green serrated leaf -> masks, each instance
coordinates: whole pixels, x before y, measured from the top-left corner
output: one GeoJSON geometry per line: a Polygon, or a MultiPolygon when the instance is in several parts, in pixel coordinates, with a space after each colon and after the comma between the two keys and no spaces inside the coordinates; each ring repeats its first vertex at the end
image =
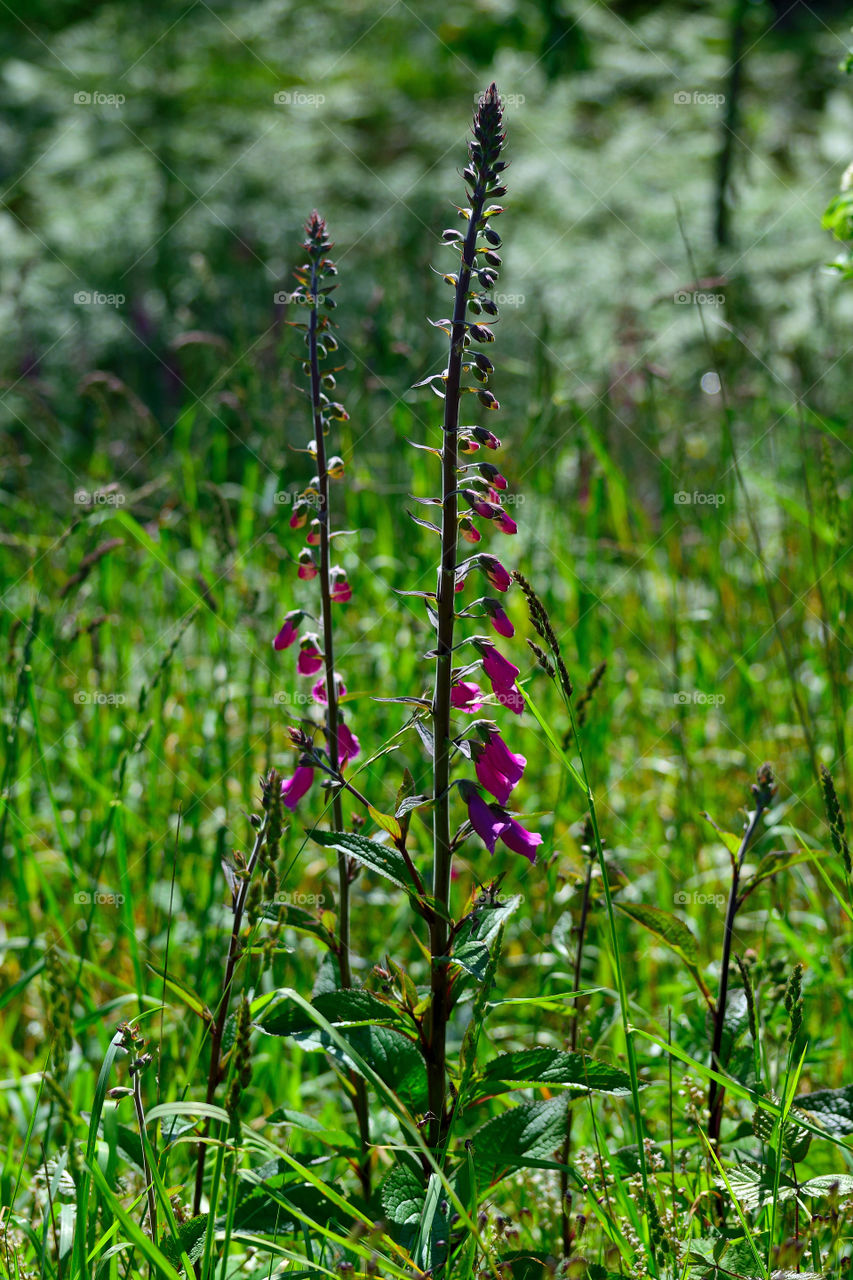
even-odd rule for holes
{"type": "MultiPolygon", "coordinates": [[[[425,1061],[417,1045],[397,1028],[378,1025],[348,1027],[344,1023],[338,1028],[341,1036],[395,1094],[409,1111],[419,1113],[426,1110],[428,1096],[425,1061]]],[[[360,1070],[359,1065],[338,1045],[334,1043],[328,1033],[314,1027],[311,1031],[291,1032],[304,1050],[324,1051],[334,1060],[349,1069],[360,1070]]]]}
{"type": "Polygon", "coordinates": [[[482,980],[489,962],[490,954],[489,948],[485,943],[477,941],[469,941],[454,948],[453,956],[449,957],[450,961],[478,980],[482,980]]]}
{"type": "Polygon", "coordinates": [[[176,1268],[181,1264],[181,1252],[186,1252],[190,1262],[194,1263],[202,1257],[204,1250],[205,1237],[209,1218],[209,1214],[201,1214],[178,1226],[178,1241],[167,1237],[162,1240],[163,1253],[176,1268]]]}
{"type": "Polygon", "coordinates": [[[630,1094],[631,1088],[630,1076],[622,1070],[583,1054],[542,1047],[501,1054],[488,1063],[475,1087],[477,1096],[535,1084],[564,1086],[577,1092],[596,1091],[622,1096],[630,1094]]]}
{"type": "Polygon", "coordinates": [[[561,1097],[522,1105],[510,1109],[484,1124],[473,1136],[474,1161],[480,1186],[492,1185],[513,1170],[524,1166],[527,1159],[550,1157],[559,1147],[565,1132],[567,1098],[561,1097]]]}
{"type": "Polygon", "coordinates": [[[380,1190],[381,1202],[389,1221],[402,1225],[419,1223],[423,1209],[426,1192],[426,1186],[423,1173],[412,1164],[401,1162],[394,1167],[382,1183],[380,1190]]]}
{"type": "Polygon", "coordinates": [[[798,1108],[812,1115],[820,1125],[836,1135],[845,1135],[853,1133],[853,1084],[837,1089],[823,1090],[797,1096],[794,1101],[798,1108]]]}
{"type": "Polygon", "coordinates": [[[409,894],[416,894],[416,889],[405,861],[399,852],[394,848],[354,833],[346,832],[328,832],[313,828],[308,833],[318,844],[352,856],[377,874],[389,880],[409,894]]]}
{"type": "Polygon", "coordinates": [[[853,1190],[853,1175],[841,1173],[820,1176],[811,1179],[800,1186],[800,1190],[803,1194],[822,1197],[836,1194],[844,1196],[850,1195],[853,1190]]]}
{"type": "MultiPolygon", "coordinates": [[[[774,1197],[774,1171],[769,1168],[762,1168],[756,1165],[744,1163],[727,1171],[726,1176],[732,1192],[746,1209],[751,1210],[772,1202],[774,1197]]],[[[784,1174],[779,1174],[779,1186],[775,1190],[776,1199],[781,1201],[793,1198],[797,1189],[792,1180],[784,1174]]],[[[715,1180],[720,1188],[726,1189],[726,1180],[718,1176],[715,1180]]]]}

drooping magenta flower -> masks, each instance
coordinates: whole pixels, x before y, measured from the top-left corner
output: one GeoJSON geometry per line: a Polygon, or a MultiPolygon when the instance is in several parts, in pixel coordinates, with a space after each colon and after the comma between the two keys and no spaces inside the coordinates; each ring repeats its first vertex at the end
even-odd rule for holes
{"type": "Polygon", "coordinates": [[[534,865],[536,860],[536,849],[542,842],[542,835],[530,832],[514,819],[510,818],[507,824],[499,833],[499,838],[513,851],[525,857],[534,865]]]}
{"type": "Polygon", "coordinates": [[[360,743],[354,734],[345,723],[341,720],[338,727],[338,761],[340,769],[344,769],[348,762],[360,753],[360,743]]]}
{"type": "Polygon", "coordinates": [[[483,705],[481,689],[475,682],[459,681],[453,685],[451,692],[451,706],[466,713],[472,714],[481,709],[483,705]]]}
{"type": "Polygon", "coordinates": [[[273,641],[273,646],[276,651],[286,650],[296,641],[299,626],[305,616],[303,610],[292,610],[286,616],[283,624],[273,641]]]}
{"type": "Polygon", "coordinates": [[[485,519],[496,519],[502,509],[496,504],[488,500],[472,489],[464,489],[460,492],[475,513],[485,519]]]}
{"type": "Polygon", "coordinates": [[[478,543],[481,539],[481,535],[468,517],[463,517],[459,524],[459,528],[462,538],[471,543],[478,543]]]}
{"type": "Polygon", "coordinates": [[[330,571],[331,601],[340,602],[347,602],[351,600],[352,596],[352,590],[346,576],[346,572],[340,567],[333,567],[330,571]]]}
{"type": "Polygon", "coordinates": [[[463,780],[460,784],[460,791],[467,805],[468,817],[472,827],[484,842],[490,853],[494,853],[497,840],[509,825],[509,819],[496,814],[491,806],[486,803],[473,783],[463,780]]]}
{"type": "Polygon", "coordinates": [[[314,518],[311,522],[308,534],[306,536],[306,541],[309,546],[319,546],[321,542],[321,529],[319,519],[314,518]]]}
{"type": "MultiPolygon", "coordinates": [[[[328,705],[328,701],[325,677],[322,677],[312,688],[311,692],[315,701],[321,705],[328,705]]],[[[346,688],[339,674],[335,672],[335,682],[338,699],[342,697],[346,694],[346,688]]]]}
{"type": "Polygon", "coordinates": [[[302,638],[297,667],[297,671],[300,675],[309,676],[313,675],[322,669],[324,661],[323,655],[319,647],[319,639],[316,634],[310,633],[302,638]]]}
{"type": "Polygon", "coordinates": [[[522,777],[527,761],[522,755],[511,752],[495,728],[481,731],[485,734],[485,741],[472,740],[471,747],[478,780],[503,805],[507,804],[510,794],[522,777]]]}
{"type": "Polygon", "coordinates": [[[507,570],[496,557],[482,553],[479,557],[479,567],[493,587],[497,590],[504,592],[508,590],[512,580],[507,570]]]}
{"type": "Polygon", "coordinates": [[[299,765],[291,778],[282,781],[281,791],[283,804],[292,811],[311,787],[314,777],[314,769],[308,766],[299,765]]]}
{"type": "Polygon", "coordinates": [[[483,670],[490,680],[494,692],[499,693],[513,689],[520,670],[500,653],[494,645],[487,641],[475,640],[474,643],[483,660],[483,670]]]}
{"type": "Polygon", "coordinates": [[[302,580],[310,580],[317,576],[319,570],[309,549],[304,549],[299,553],[298,560],[298,577],[302,580]]]}
{"type": "Polygon", "coordinates": [[[513,637],[515,633],[514,627],[500,602],[492,597],[485,597],[480,601],[496,632],[507,638],[513,637]]]}
{"type": "Polygon", "coordinates": [[[514,714],[521,715],[524,709],[524,701],[523,696],[517,686],[507,690],[502,690],[496,693],[496,698],[499,703],[513,712],[514,714]]]}

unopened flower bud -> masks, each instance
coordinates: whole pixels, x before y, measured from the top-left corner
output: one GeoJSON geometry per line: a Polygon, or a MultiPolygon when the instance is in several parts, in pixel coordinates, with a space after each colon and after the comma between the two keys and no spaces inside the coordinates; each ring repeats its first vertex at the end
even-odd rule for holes
{"type": "Polygon", "coordinates": [[[298,577],[302,580],[310,580],[317,576],[318,569],[310,550],[304,549],[299,553],[298,560],[298,577]]]}

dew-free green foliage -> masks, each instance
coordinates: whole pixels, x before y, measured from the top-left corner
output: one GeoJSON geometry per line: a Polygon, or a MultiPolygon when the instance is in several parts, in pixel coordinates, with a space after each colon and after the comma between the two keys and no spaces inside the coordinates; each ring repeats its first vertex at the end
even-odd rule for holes
{"type": "MultiPolygon", "coordinates": [[[[0,1274],[58,1280],[295,1275],[673,1277],[843,1276],[853,1249],[853,1086],[850,705],[849,181],[853,96],[843,73],[848,16],[833,5],[462,4],[272,4],[35,4],[4,9],[3,387],[0,841],[4,890],[0,907],[0,1274]],[[516,634],[497,643],[519,668],[524,715],[485,705],[527,767],[512,801],[543,840],[535,863],[460,831],[446,906],[433,890],[433,605],[437,558],[435,505],[444,406],[420,382],[445,366],[448,336],[424,323],[446,315],[458,203],[470,112],[496,78],[508,133],[494,348],[476,366],[502,405],[466,416],[500,435],[517,535],[473,544],[523,573],[502,600],[516,634]],[[303,539],[289,521],[314,472],[299,301],[292,299],[304,220],[315,205],[327,216],[338,270],[327,400],[347,404],[332,426],[334,552],[354,595],[334,616],[341,713],[361,741],[338,796],[317,784],[290,812],[269,801],[299,759],[290,732],[324,718],[274,639],[290,609],[320,613],[319,595],[295,574],[303,539]],[[444,1117],[429,1114],[430,1013],[435,959],[449,982],[444,1117]],[[341,872],[348,876],[351,975],[341,973],[341,872]]],[[[456,833],[467,811],[455,785],[447,800],[456,833]]],[[[492,625],[459,618],[459,637],[492,625]]]]}

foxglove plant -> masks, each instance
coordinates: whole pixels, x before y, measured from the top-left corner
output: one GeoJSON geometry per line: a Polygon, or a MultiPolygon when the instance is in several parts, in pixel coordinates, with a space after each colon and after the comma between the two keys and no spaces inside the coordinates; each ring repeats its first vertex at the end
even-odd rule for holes
{"type": "MultiPolygon", "coordinates": [[[[480,348],[495,341],[490,324],[499,314],[491,293],[499,274],[501,237],[491,224],[503,211],[495,201],[504,195],[502,108],[494,83],[478,102],[464,176],[469,204],[458,211],[467,229],[445,229],[441,240],[459,256],[458,268],[443,275],[454,291],[453,317],[431,322],[449,336],[447,369],[424,380],[444,402],[441,460],[441,527],[427,525],[441,535],[441,553],[436,594],[427,603],[436,634],[434,691],[430,709],[433,747],[433,892],[436,908],[430,917],[431,1002],[426,1041],[431,1147],[439,1148],[446,1128],[446,1038],[451,995],[448,978],[449,903],[453,854],[459,842],[473,829],[493,854],[498,839],[533,862],[541,836],[526,831],[504,808],[526,765],[523,757],[511,751],[492,722],[479,721],[464,734],[454,728],[453,711],[474,714],[484,706],[482,687],[469,679],[478,662],[459,668],[454,661],[460,643],[455,634],[459,617],[486,616],[501,636],[512,636],[512,626],[501,604],[489,595],[460,611],[457,601],[471,571],[480,571],[496,591],[508,590],[510,574],[495,556],[482,552],[459,562],[459,538],[476,545],[484,535],[477,521],[512,536],[517,528],[501,503],[508,484],[496,464],[478,460],[482,449],[497,451],[501,442],[487,428],[459,424],[462,396],[474,396],[479,408],[494,413],[500,406],[489,386],[494,364],[480,348]],[[452,765],[458,753],[473,760],[478,780],[456,779],[469,821],[452,834],[452,765]],[[491,792],[494,802],[484,799],[483,791],[491,792]]],[[[486,636],[469,637],[498,703],[520,714],[524,700],[515,682],[520,672],[486,636]]]]}
{"type": "MultiPolygon", "coordinates": [[[[345,720],[339,703],[346,690],[335,668],[334,607],[349,602],[353,594],[344,569],[332,563],[333,532],[330,505],[330,481],[342,479],[345,469],[343,458],[328,455],[326,440],[332,421],[347,421],[345,406],[326,395],[335,388],[334,370],[321,368],[338,347],[328,312],[336,307],[332,295],[337,268],[327,255],[332,246],[325,221],[315,209],[306,223],[303,246],[308,258],[295,273],[298,284],[292,300],[308,310],[308,322],[292,322],[304,335],[307,353],[301,367],[308,379],[313,433],[306,450],[314,460],[317,472],[295,501],[289,525],[294,529],[307,529],[305,546],[299,553],[297,575],[301,581],[318,580],[321,632],[305,631],[300,636],[300,625],[311,615],[299,607],[288,612],[272,644],[278,652],[300,642],[296,670],[301,677],[321,676],[311,688],[312,702],[324,708],[323,727],[326,748],[319,747],[306,729],[292,730],[292,739],[301,752],[294,774],[282,783],[283,804],[292,812],[312,787],[317,769],[330,779],[333,829],[343,830],[342,771],[361,749],[357,738],[345,720]]],[[[337,956],[342,988],[352,988],[350,953],[350,886],[356,870],[344,850],[338,850],[337,956]]],[[[362,1078],[352,1078],[356,1114],[365,1153],[369,1136],[366,1092],[362,1078]]],[[[370,1191],[366,1161],[360,1170],[365,1191],[370,1191]]]]}
{"type": "MultiPolygon", "coordinates": [[[[344,569],[331,564],[332,531],[330,505],[330,481],[344,476],[344,463],[340,457],[327,457],[326,439],[332,420],[348,420],[344,405],[330,400],[326,392],[335,388],[334,371],[322,371],[321,365],[338,346],[327,311],[336,305],[331,297],[337,269],[326,253],[332,247],[325,221],[315,209],[306,223],[303,247],[309,259],[295,273],[299,286],[292,296],[294,302],[309,309],[309,322],[291,322],[304,333],[308,351],[301,367],[308,378],[314,434],[306,449],[316,463],[316,474],[295,501],[289,525],[296,530],[308,527],[305,546],[298,555],[298,578],[304,581],[318,579],[322,634],[313,631],[299,632],[308,612],[299,608],[289,611],[272,645],[279,652],[300,641],[296,672],[304,678],[323,673],[312,689],[313,700],[324,707],[325,754],[320,751],[300,733],[294,740],[302,749],[295,773],[281,784],[285,806],[292,811],[312,786],[317,767],[332,778],[332,817],[336,831],[343,828],[340,776],[342,768],[359,753],[359,742],[345,721],[338,702],[345,689],[335,670],[333,604],[349,602],[352,593],[344,569]]],[[[339,854],[338,958],[343,986],[351,987],[349,894],[352,872],[345,854],[339,854]]]]}

